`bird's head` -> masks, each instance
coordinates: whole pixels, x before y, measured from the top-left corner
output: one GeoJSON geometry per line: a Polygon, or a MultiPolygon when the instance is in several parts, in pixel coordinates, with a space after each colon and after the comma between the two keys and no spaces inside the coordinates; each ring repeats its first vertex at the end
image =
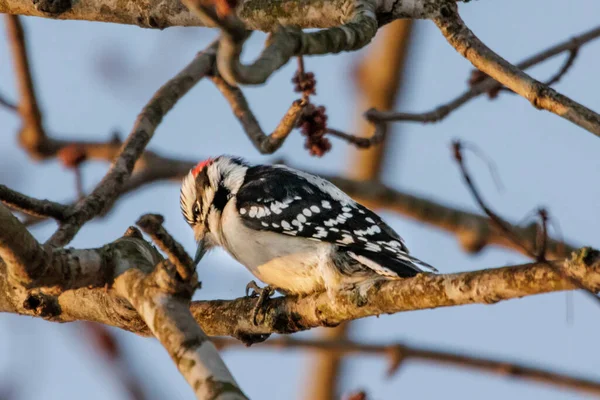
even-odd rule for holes
{"type": "Polygon", "coordinates": [[[215,237],[210,234],[215,233],[219,230],[221,214],[229,201],[236,194],[243,182],[248,165],[242,159],[226,156],[220,156],[199,162],[188,174],[183,180],[180,195],[180,205],[183,216],[194,232],[194,236],[198,246],[195,259],[196,265],[207,251],[215,244],[215,237]]]}

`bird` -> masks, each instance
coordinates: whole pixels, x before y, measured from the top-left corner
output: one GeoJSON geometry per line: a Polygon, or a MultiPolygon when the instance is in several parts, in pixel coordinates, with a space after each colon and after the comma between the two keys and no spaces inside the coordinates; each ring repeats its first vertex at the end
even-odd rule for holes
{"type": "Polygon", "coordinates": [[[267,286],[261,289],[253,279],[246,287],[246,295],[259,297],[254,315],[255,322],[259,306],[276,291],[284,295],[304,296],[318,292],[326,292],[333,299],[340,290],[359,287],[368,288],[378,281],[408,278],[421,273],[438,272],[434,267],[410,255],[403,239],[373,211],[355,201],[331,182],[312,174],[283,165],[252,165],[239,157],[222,155],[201,161],[190,170],[183,180],[180,192],[181,212],[193,231],[197,246],[194,264],[198,264],[209,249],[221,247],[267,286]]]}

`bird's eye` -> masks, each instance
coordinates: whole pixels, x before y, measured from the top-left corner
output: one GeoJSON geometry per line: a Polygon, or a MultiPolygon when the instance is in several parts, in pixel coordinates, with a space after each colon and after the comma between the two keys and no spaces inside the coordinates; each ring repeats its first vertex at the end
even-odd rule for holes
{"type": "Polygon", "coordinates": [[[198,220],[200,211],[198,203],[195,203],[192,212],[193,210],[193,215],[195,220],[198,220]]]}

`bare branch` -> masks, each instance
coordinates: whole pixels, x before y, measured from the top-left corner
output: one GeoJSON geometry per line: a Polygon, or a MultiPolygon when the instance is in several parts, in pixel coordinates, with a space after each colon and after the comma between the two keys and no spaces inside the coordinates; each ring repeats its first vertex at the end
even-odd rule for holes
{"type": "Polygon", "coordinates": [[[233,15],[221,19],[213,8],[203,5],[197,0],[183,0],[184,4],[199,16],[205,23],[217,25],[222,31],[217,58],[217,66],[220,74],[230,85],[243,84],[262,84],[278,69],[287,63],[292,56],[303,55],[333,54],[345,51],[357,50],[368,44],[375,35],[378,28],[378,23],[375,16],[376,6],[374,0],[352,0],[353,5],[342,10],[345,15],[341,19],[346,22],[339,27],[308,33],[304,33],[297,28],[281,27],[272,34],[265,49],[254,63],[244,66],[240,61],[240,57],[244,43],[248,36],[244,24],[233,15]]]}
{"type": "Polygon", "coordinates": [[[66,217],[68,210],[68,206],[48,200],[40,200],[33,198],[12,190],[4,185],[0,185],[0,201],[9,207],[36,217],[47,217],[56,219],[58,221],[63,221],[66,217]]]}
{"type": "Polygon", "coordinates": [[[115,280],[115,290],[132,304],[146,323],[154,335],[166,349],[181,373],[192,388],[198,400],[213,399],[247,399],[220,357],[218,351],[193,318],[188,305],[196,285],[189,281],[181,281],[170,264],[165,261],[158,264],[154,271],[147,275],[137,269],[131,269],[125,272],[115,280]]]}
{"type": "Polygon", "coordinates": [[[0,106],[4,107],[12,111],[18,112],[18,108],[17,105],[8,100],[0,93],[0,106]]]}
{"type": "Polygon", "coordinates": [[[235,116],[238,120],[255,147],[262,154],[271,154],[278,150],[294,128],[306,104],[306,100],[298,100],[294,101],[282,119],[279,124],[271,134],[267,135],[263,131],[251,110],[242,91],[238,88],[230,85],[220,76],[216,75],[210,78],[211,80],[229,103],[235,116]]]}
{"type": "MultiPolygon", "coordinates": [[[[493,79],[488,77],[484,79],[456,98],[430,111],[422,113],[403,113],[391,111],[380,111],[373,109],[369,110],[364,114],[367,118],[373,121],[389,122],[396,121],[419,122],[439,122],[466,103],[482,94],[500,90],[504,86],[493,79]]],[[[584,33],[562,42],[520,62],[516,66],[523,70],[538,64],[566,51],[570,52],[574,49],[579,48],[600,37],[600,27],[596,27],[584,33]]]]}
{"type": "Polygon", "coordinates": [[[422,274],[413,278],[394,281],[386,281],[371,288],[364,296],[354,290],[342,291],[338,294],[334,303],[323,293],[300,298],[284,297],[269,300],[263,316],[258,325],[252,324],[253,302],[244,298],[231,301],[194,302],[192,306],[192,312],[210,336],[226,336],[238,332],[253,334],[280,333],[291,333],[320,326],[334,326],[345,321],[376,315],[468,304],[490,304],[504,300],[537,294],[577,288],[571,282],[556,272],[555,268],[562,268],[567,275],[579,280],[594,291],[600,290],[600,252],[585,248],[573,253],[571,259],[547,263],[538,263],[445,275],[422,274]]]}
{"type": "MultiPolygon", "coordinates": [[[[83,287],[102,287],[111,281],[114,271],[127,267],[132,261],[126,258],[133,250],[125,251],[126,244],[119,244],[120,253],[113,262],[107,264],[103,251],[110,251],[103,248],[99,249],[76,250],[68,249],[49,249],[39,244],[18,219],[12,215],[7,208],[0,203],[0,258],[7,267],[8,276],[19,284],[29,288],[46,287],[61,291],[83,287]]],[[[155,250],[147,250],[144,254],[152,260],[157,256],[155,250]]],[[[112,247],[107,244],[108,250],[112,247]]]]}
{"type": "Polygon", "coordinates": [[[456,4],[449,4],[441,8],[439,16],[433,20],[451,45],[477,68],[531,102],[533,106],[539,109],[544,109],[564,118],[600,137],[600,115],[534,79],[496,54],[477,38],[460,17],[456,4]]]}
{"type": "Polygon", "coordinates": [[[43,128],[42,123],[41,114],[38,106],[25,43],[25,35],[18,15],[6,15],[5,18],[14,67],[17,78],[20,100],[17,108],[22,120],[22,127],[19,136],[19,141],[24,148],[30,149],[34,149],[36,145],[44,140],[46,135],[43,128]]]}
{"type": "Polygon", "coordinates": [[[76,204],[69,219],[53,234],[48,243],[54,246],[63,246],[69,243],[79,230],[83,224],[106,210],[110,207],[121,192],[125,183],[132,173],[135,163],[142,155],[147,144],[153,136],[154,132],[164,116],[198,81],[212,69],[217,44],[213,44],[206,50],[198,54],[195,59],[178,74],[159,89],[142,111],[138,117],[132,131],[123,146],[120,154],[112,164],[110,170],[93,191],[84,199],[76,204]]]}
{"type": "MultiPolygon", "coordinates": [[[[536,241],[532,243],[521,238],[516,231],[512,230],[510,224],[507,223],[486,204],[476,187],[465,165],[460,141],[453,142],[454,157],[459,166],[464,180],[469,190],[475,199],[477,203],[485,213],[498,228],[502,234],[506,236],[516,247],[520,247],[523,253],[536,260],[545,263],[546,259],[547,239],[544,237],[543,242],[543,251],[539,252],[535,247],[539,241],[539,233],[536,237],[536,241]]],[[[600,305],[600,299],[592,289],[588,288],[585,284],[573,277],[566,275],[561,269],[557,269],[558,273],[568,280],[575,286],[583,290],[588,294],[600,305]]],[[[547,213],[541,212],[543,235],[547,235],[546,225],[547,213]]],[[[552,266],[549,262],[547,266],[552,266]]]]}
{"type": "MultiPolygon", "coordinates": [[[[25,15],[66,20],[84,20],[135,25],[146,28],[163,29],[173,26],[205,26],[206,22],[187,10],[180,0],[165,2],[161,0],[129,0],[125,2],[110,0],[83,0],[75,2],[67,1],[40,1],[35,3],[30,0],[10,0],[0,3],[0,13],[25,15]]],[[[276,30],[278,26],[296,26],[300,28],[329,28],[338,26],[345,21],[354,1],[346,0],[305,0],[301,2],[275,1],[269,2],[250,0],[239,0],[235,12],[249,29],[270,32],[276,30]]],[[[383,25],[399,18],[429,18],[433,8],[448,0],[419,0],[408,2],[379,1],[375,16],[379,24],[383,25]]]]}
{"type": "MultiPolygon", "coordinates": [[[[230,301],[221,300],[193,302],[191,308],[195,318],[209,335],[243,337],[273,333],[291,333],[319,326],[333,326],[345,321],[387,313],[479,303],[487,304],[537,294],[576,288],[563,274],[578,280],[594,291],[600,290],[600,252],[587,248],[574,252],[570,259],[446,275],[421,274],[411,279],[383,281],[363,293],[350,289],[340,291],[333,303],[327,293],[318,293],[301,298],[289,297],[270,299],[256,325],[253,321],[255,299],[243,298],[230,301]],[[562,273],[557,272],[556,268],[563,268],[562,273]]],[[[113,278],[132,268],[137,268],[149,273],[161,259],[154,249],[133,232],[99,249],[55,249],[45,257],[40,256],[44,251],[19,222],[1,205],[3,229],[0,233],[0,255],[5,263],[0,263],[0,274],[5,271],[23,281],[36,277],[36,291],[15,288],[5,279],[0,279],[0,312],[9,312],[43,317],[55,321],[85,320],[104,323],[142,334],[149,334],[144,321],[121,302],[114,292],[103,289],[104,285],[111,284],[113,278]]]]}
{"type": "Polygon", "coordinates": [[[170,261],[175,267],[181,279],[186,280],[195,279],[195,267],[191,258],[185,251],[181,245],[169,234],[163,226],[164,219],[161,215],[153,214],[146,214],[139,218],[136,223],[145,233],[149,235],[162,251],[166,253],[170,261]]]}
{"type": "Polygon", "coordinates": [[[337,137],[350,143],[361,149],[366,149],[383,142],[384,134],[383,124],[375,124],[375,129],[373,135],[369,138],[354,135],[350,134],[328,127],[326,130],[327,133],[333,136],[337,137]]]}
{"type": "MultiPolygon", "coordinates": [[[[419,347],[399,342],[384,344],[373,344],[361,343],[349,340],[326,340],[285,338],[275,339],[256,344],[251,348],[262,349],[295,349],[332,352],[341,355],[368,354],[388,358],[391,366],[389,373],[397,372],[399,366],[409,360],[422,361],[427,363],[440,364],[493,374],[513,378],[530,381],[596,395],[600,395],[600,382],[519,363],[505,360],[499,360],[472,356],[464,353],[445,351],[432,348],[419,347]]],[[[214,338],[213,341],[219,349],[239,348],[241,344],[238,340],[222,338],[214,338]]]]}

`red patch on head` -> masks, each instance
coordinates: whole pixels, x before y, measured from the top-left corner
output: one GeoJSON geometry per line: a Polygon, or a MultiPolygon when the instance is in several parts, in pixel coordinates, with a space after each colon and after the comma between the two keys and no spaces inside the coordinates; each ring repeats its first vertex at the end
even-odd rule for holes
{"type": "Polygon", "coordinates": [[[195,178],[208,164],[212,163],[213,159],[211,158],[208,159],[200,162],[192,169],[192,173],[195,178]]]}

